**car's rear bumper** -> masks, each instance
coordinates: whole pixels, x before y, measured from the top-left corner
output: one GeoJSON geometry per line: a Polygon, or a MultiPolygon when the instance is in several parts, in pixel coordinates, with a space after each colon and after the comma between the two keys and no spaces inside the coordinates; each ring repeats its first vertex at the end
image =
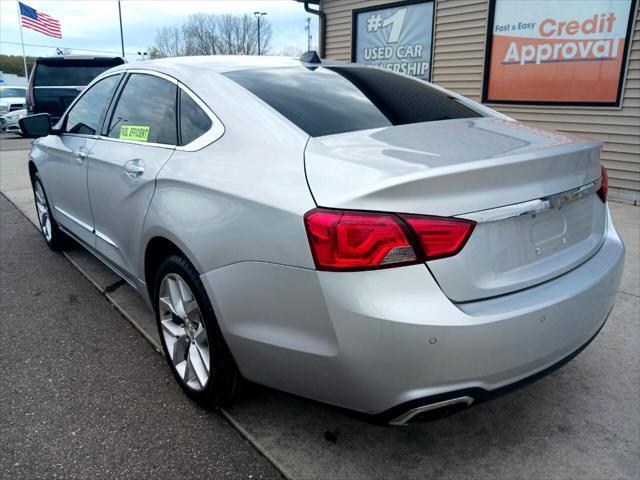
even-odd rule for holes
{"type": "Polygon", "coordinates": [[[423,264],[368,272],[321,272],[258,262],[245,262],[218,269],[202,276],[213,302],[226,338],[241,371],[248,379],[307,397],[369,414],[390,414],[435,399],[445,399],[463,392],[475,392],[478,400],[545,370],[576,352],[599,331],[612,307],[621,276],[624,259],[624,247],[609,218],[605,243],[592,258],[568,273],[532,288],[487,300],[456,304],[447,299],[423,264]]]}
{"type": "Polygon", "coordinates": [[[579,355],[599,334],[608,318],[608,316],[600,327],[585,343],[565,357],[548,367],[520,380],[492,390],[487,390],[475,387],[451,391],[423,398],[418,398],[393,407],[383,412],[371,416],[371,420],[380,423],[388,423],[392,425],[404,425],[411,423],[440,418],[475,405],[491,400],[526,386],[554,372],[579,355]]]}

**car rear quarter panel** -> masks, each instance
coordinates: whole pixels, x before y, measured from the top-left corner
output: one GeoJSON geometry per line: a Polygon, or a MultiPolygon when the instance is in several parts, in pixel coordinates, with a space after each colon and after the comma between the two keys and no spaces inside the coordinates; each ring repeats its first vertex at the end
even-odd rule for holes
{"type": "MultiPolygon", "coordinates": [[[[165,237],[180,247],[201,274],[234,263],[250,261],[268,262],[307,268],[314,268],[303,223],[303,214],[316,206],[306,183],[303,154],[308,137],[276,114],[251,94],[224,77],[216,75],[216,80],[200,74],[186,83],[224,123],[225,133],[221,138],[198,152],[189,152],[178,149],[158,175],[156,190],[145,222],[144,247],[155,236],[165,237]]],[[[144,272],[144,254],[140,260],[139,272],[144,272]]]]}

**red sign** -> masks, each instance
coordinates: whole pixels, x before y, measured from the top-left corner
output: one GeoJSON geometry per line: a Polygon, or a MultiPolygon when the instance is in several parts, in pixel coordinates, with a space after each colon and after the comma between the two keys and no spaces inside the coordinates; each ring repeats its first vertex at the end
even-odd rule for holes
{"type": "Polygon", "coordinates": [[[495,3],[490,53],[488,59],[488,77],[485,87],[485,102],[617,104],[618,100],[627,44],[632,0],[614,2],[597,0],[586,2],[543,2],[523,0],[518,2],[499,0],[495,3]]]}

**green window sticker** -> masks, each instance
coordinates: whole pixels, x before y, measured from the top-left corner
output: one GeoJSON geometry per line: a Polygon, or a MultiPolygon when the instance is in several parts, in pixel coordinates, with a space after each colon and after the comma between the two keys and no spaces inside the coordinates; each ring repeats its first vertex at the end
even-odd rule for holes
{"type": "Polygon", "coordinates": [[[146,142],[148,138],[150,126],[140,126],[122,125],[120,128],[120,132],[119,139],[139,141],[146,142]]]}

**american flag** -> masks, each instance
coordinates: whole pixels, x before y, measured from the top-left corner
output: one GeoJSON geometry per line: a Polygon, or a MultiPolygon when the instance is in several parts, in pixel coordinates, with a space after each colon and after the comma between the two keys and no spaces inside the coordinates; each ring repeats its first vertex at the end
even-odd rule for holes
{"type": "Polygon", "coordinates": [[[59,21],[18,1],[20,11],[22,26],[32,29],[45,35],[57,38],[62,38],[61,29],[59,21]]]}

